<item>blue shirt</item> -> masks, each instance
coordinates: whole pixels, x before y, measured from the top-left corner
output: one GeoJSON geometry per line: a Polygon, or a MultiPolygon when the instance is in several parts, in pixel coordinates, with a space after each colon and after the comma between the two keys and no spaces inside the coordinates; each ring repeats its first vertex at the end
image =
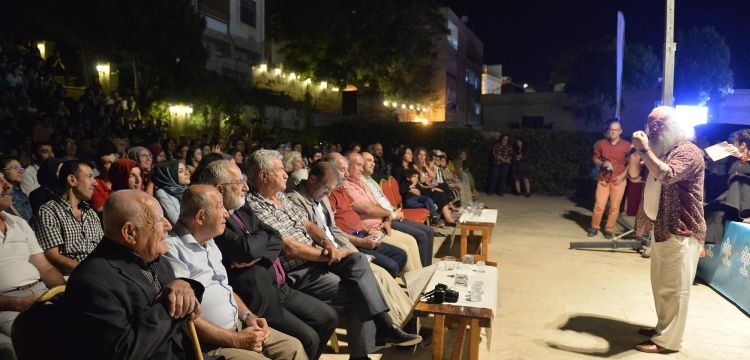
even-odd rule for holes
{"type": "Polygon", "coordinates": [[[163,258],[168,261],[174,270],[176,278],[189,278],[200,282],[205,288],[201,304],[202,308],[201,318],[225,329],[232,329],[238,319],[238,306],[234,298],[232,288],[228,283],[228,274],[222,263],[222,254],[212,238],[201,246],[181,223],[177,222],[167,239],[169,248],[167,253],[163,258]]]}
{"type": "Polygon", "coordinates": [[[5,211],[11,214],[16,215],[21,217],[29,223],[33,214],[28,195],[22,191],[19,185],[14,185],[12,197],[13,201],[13,207],[18,212],[16,213],[10,208],[6,209],[5,211]]]}

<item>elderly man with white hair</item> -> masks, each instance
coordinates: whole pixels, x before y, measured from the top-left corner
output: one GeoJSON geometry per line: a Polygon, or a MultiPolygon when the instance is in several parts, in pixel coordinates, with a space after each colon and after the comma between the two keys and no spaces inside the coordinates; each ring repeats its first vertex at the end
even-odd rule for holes
{"type": "Polygon", "coordinates": [[[406,333],[395,325],[389,313],[389,308],[365,256],[329,239],[321,228],[309,221],[305,212],[291,202],[283,192],[286,186],[287,176],[281,161],[282,157],[278,152],[269,150],[258,150],[251,156],[248,177],[253,184],[253,191],[248,196],[248,204],[261,221],[276,229],[282,235],[283,245],[282,264],[294,288],[335,305],[343,305],[348,323],[347,330],[352,359],[367,358],[367,354],[373,351],[376,342],[406,346],[417,344],[422,340],[419,335],[406,333]]]}
{"type": "Polygon", "coordinates": [[[706,231],[703,209],[704,163],[702,150],[690,142],[690,129],[678,121],[673,107],[661,106],[652,110],[648,117],[647,130],[634,132],[632,146],[637,150],[649,172],[643,200],[636,219],[636,235],[644,235],[652,226],[651,279],[656,312],[658,321],[655,328],[639,330],[642,335],[651,339],[635,346],[637,350],[650,353],[660,353],[680,350],[686,323],[690,290],[695,274],[706,231]]]}

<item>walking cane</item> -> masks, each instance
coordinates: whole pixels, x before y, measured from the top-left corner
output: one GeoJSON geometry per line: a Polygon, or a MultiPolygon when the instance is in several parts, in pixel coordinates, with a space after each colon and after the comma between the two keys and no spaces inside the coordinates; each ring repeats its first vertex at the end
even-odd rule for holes
{"type": "Polygon", "coordinates": [[[193,319],[189,319],[187,323],[190,336],[194,351],[196,355],[196,360],[203,360],[203,353],[202,353],[194,323],[193,319]]]}

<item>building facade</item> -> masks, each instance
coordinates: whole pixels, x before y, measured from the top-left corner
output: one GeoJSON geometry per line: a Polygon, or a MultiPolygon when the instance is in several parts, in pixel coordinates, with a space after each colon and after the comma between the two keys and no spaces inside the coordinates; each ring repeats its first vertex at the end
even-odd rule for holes
{"type": "Polygon", "coordinates": [[[265,0],[195,0],[194,4],[200,13],[204,15],[206,26],[203,37],[203,43],[208,54],[207,69],[229,77],[235,78],[244,84],[248,84],[252,74],[252,66],[260,64],[264,56],[265,24],[265,0]]]}
{"type": "Polygon", "coordinates": [[[434,100],[429,105],[429,110],[423,115],[429,122],[443,122],[449,126],[472,127],[482,127],[482,119],[481,93],[483,54],[483,43],[478,37],[468,26],[468,19],[459,17],[450,8],[442,7],[441,14],[445,17],[448,34],[434,44],[436,53],[436,57],[433,68],[432,88],[434,89],[434,100]]]}

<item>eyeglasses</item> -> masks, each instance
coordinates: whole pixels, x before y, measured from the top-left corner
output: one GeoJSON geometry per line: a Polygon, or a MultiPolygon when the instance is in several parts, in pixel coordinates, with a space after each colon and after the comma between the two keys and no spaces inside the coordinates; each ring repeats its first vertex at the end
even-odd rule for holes
{"type": "Polygon", "coordinates": [[[14,166],[3,168],[2,171],[6,171],[11,170],[18,172],[23,172],[24,170],[24,168],[22,166],[18,165],[16,166],[14,166]]]}

